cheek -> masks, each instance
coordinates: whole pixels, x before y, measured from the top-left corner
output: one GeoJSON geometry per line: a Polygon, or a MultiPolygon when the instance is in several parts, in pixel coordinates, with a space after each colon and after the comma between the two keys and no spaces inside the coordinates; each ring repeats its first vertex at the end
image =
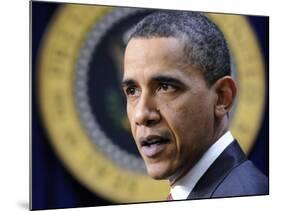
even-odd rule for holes
{"type": "Polygon", "coordinates": [[[205,141],[209,138],[212,125],[209,123],[212,121],[210,115],[211,112],[206,112],[203,106],[192,104],[186,103],[178,107],[173,107],[174,111],[167,122],[170,122],[169,128],[173,134],[175,141],[175,151],[176,156],[174,160],[174,166],[182,166],[188,163],[191,165],[196,161],[198,157],[205,145],[205,141]]]}
{"type": "Polygon", "coordinates": [[[176,139],[181,143],[176,143],[180,149],[180,145],[189,145],[196,144],[195,142],[199,139],[204,137],[208,132],[207,131],[212,128],[213,115],[210,100],[206,97],[199,97],[195,97],[188,99],[190,100],[185,99],[181,101],[175,102],[171,105],[167,105],[169,116],[167,116],[167,122],[173,133],[176,139]]]}
{"type": "Polygon", "coordinates": [[[127,101],[127,107],[126,105],[128,120],[129,118],[130,125],[132,122],[132,110],[130,105],[127,101]]]}
{"type": "Polygon", "coordinates": [[[134,111],[131,105],[127,102],[127,116],[130,124],[131,130],[132,133],[134,138],[135,138],[135,124],[133,124],[134,120],[133,122],[133,117],[134,111]]]}

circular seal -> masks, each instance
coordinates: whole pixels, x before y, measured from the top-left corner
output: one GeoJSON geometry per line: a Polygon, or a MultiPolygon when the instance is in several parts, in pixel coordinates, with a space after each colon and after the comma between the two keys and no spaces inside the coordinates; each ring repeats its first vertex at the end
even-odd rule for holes
{"type": "MultiPolygon", "coordinates": [[[[66,166],[79,181],[91,190],[115,202],[138,202],[164,200],[169,190],[167,181],[154,181],[146,175],[144,164],[138,152],[131,135],[125,107],[125,100],[122,94],[120,83],[123,65],[123,54],[131,26],[153,10],[82,5],[69,5],[61,7],[52,20],[44,37],[40,55],[38,84],[39,88],[40,106],[44,122],[55,150],[66,166]]],[[[232,114],[231,129],[234,135],[239,141],[245,151],[249,151],[255,139],[261,120],[265,95],[265,85],[262,58],[255,35],[245,17],[235,15],[207,14],[223,31],[229,44],[233,60],[233,66],[236,72],[239,93],[235,108],[232,114]]]]}

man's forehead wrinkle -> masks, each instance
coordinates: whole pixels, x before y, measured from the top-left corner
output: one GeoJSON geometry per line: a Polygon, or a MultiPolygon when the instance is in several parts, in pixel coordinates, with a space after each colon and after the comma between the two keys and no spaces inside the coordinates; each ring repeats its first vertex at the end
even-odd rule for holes
{"type": "Polygon", "coordinates": [[[181,79],[185,78],[187,75],[185,74],[193,74],[194,70],[184,59],[184,54],[182,45],[181,40],[177,40],[176,38],[154,38],[144,39],[134,38],[129,42],[129,46],[126,50],[125,59],[125,71],[124,73],[125,77],[130,78],[134,80],[139,84],[140,83],[144,84],[151,83],[153,77],[164,76],[168,76],[175,77],[181,79]]]}
{"type": "Polygon", "coordinates": [[[199,70],[194,69],[194,68],[186,66],[187,67],[183,66],[183,68],[175,68],[157,69],[149,68],[151,69],[141,69],[141,71],[137,71],[131,70],[127,71],[127,73],[124,78],[123,81],[129,81],[131,85],[132,83],[137,84],[150,84],[154,82],[164,81],[169,78],[177,80],[183,82],[181,83],[186,83],[183,81],[188,81],[189,77],[186,76],[196,74],[197,70],[200,73],[199,70]]]}
{"type": "MultiPolygon", "coordinates": [[[[170,55],[174,55],[179,52],[184,53],[184,49],[183,45],[182,40],[172,37],[167,37],[169,38],[163,37],[155,37],[151,38],[147,38],[143,39],[139,38],[134,38],[129,42],[127,50],[129,49],[131,50],[133,49],[138,52],[138,54],[144,57],[151,58],[155,56],[158,51],[161,51],[167,54],[161,54],[162,57],[166,57],[170,55]]],[[[159,54],[156,55],[159,56],[159,54]]]]}

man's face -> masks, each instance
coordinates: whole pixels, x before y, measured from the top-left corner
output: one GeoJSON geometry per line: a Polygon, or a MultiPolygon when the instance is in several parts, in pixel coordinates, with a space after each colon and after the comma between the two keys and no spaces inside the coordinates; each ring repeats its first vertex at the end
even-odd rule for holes
{"type": "Polygon", "coordinates": [[[125,56],[124,65],[123,88],[127,98],[127,112],[131,127],[132,133],[139,151],[145,162],[148,174],[153,178],[158,179],[166,179],[175,173],[182,172],[186,173],[196,162],[202,154],[210,145],[213,138],[215,115],[214,108],[215,96],[213,88],[208,88],[202,74],[199,70],[184,63],[183,44],[175,38],[133,38],[129,43],[126,49],[125,56]]]}

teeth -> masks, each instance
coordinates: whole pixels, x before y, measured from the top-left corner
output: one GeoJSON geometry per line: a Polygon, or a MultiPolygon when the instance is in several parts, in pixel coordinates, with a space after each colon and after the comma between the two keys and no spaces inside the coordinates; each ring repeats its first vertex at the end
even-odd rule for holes
{"type": "Polygon", "coordinates": [[[167,141],[163,139],[155,139],[153,140],[152,140],[144,142],[144,146],[149,146],[154,144],[163,143],[167,141]]]}
{"type": "Polygon", "coordinates": [[[155,144],[160,142],[162,141],[157,140],[156,141],[152,141],[147,143],[149,145],[155,144]]]}

